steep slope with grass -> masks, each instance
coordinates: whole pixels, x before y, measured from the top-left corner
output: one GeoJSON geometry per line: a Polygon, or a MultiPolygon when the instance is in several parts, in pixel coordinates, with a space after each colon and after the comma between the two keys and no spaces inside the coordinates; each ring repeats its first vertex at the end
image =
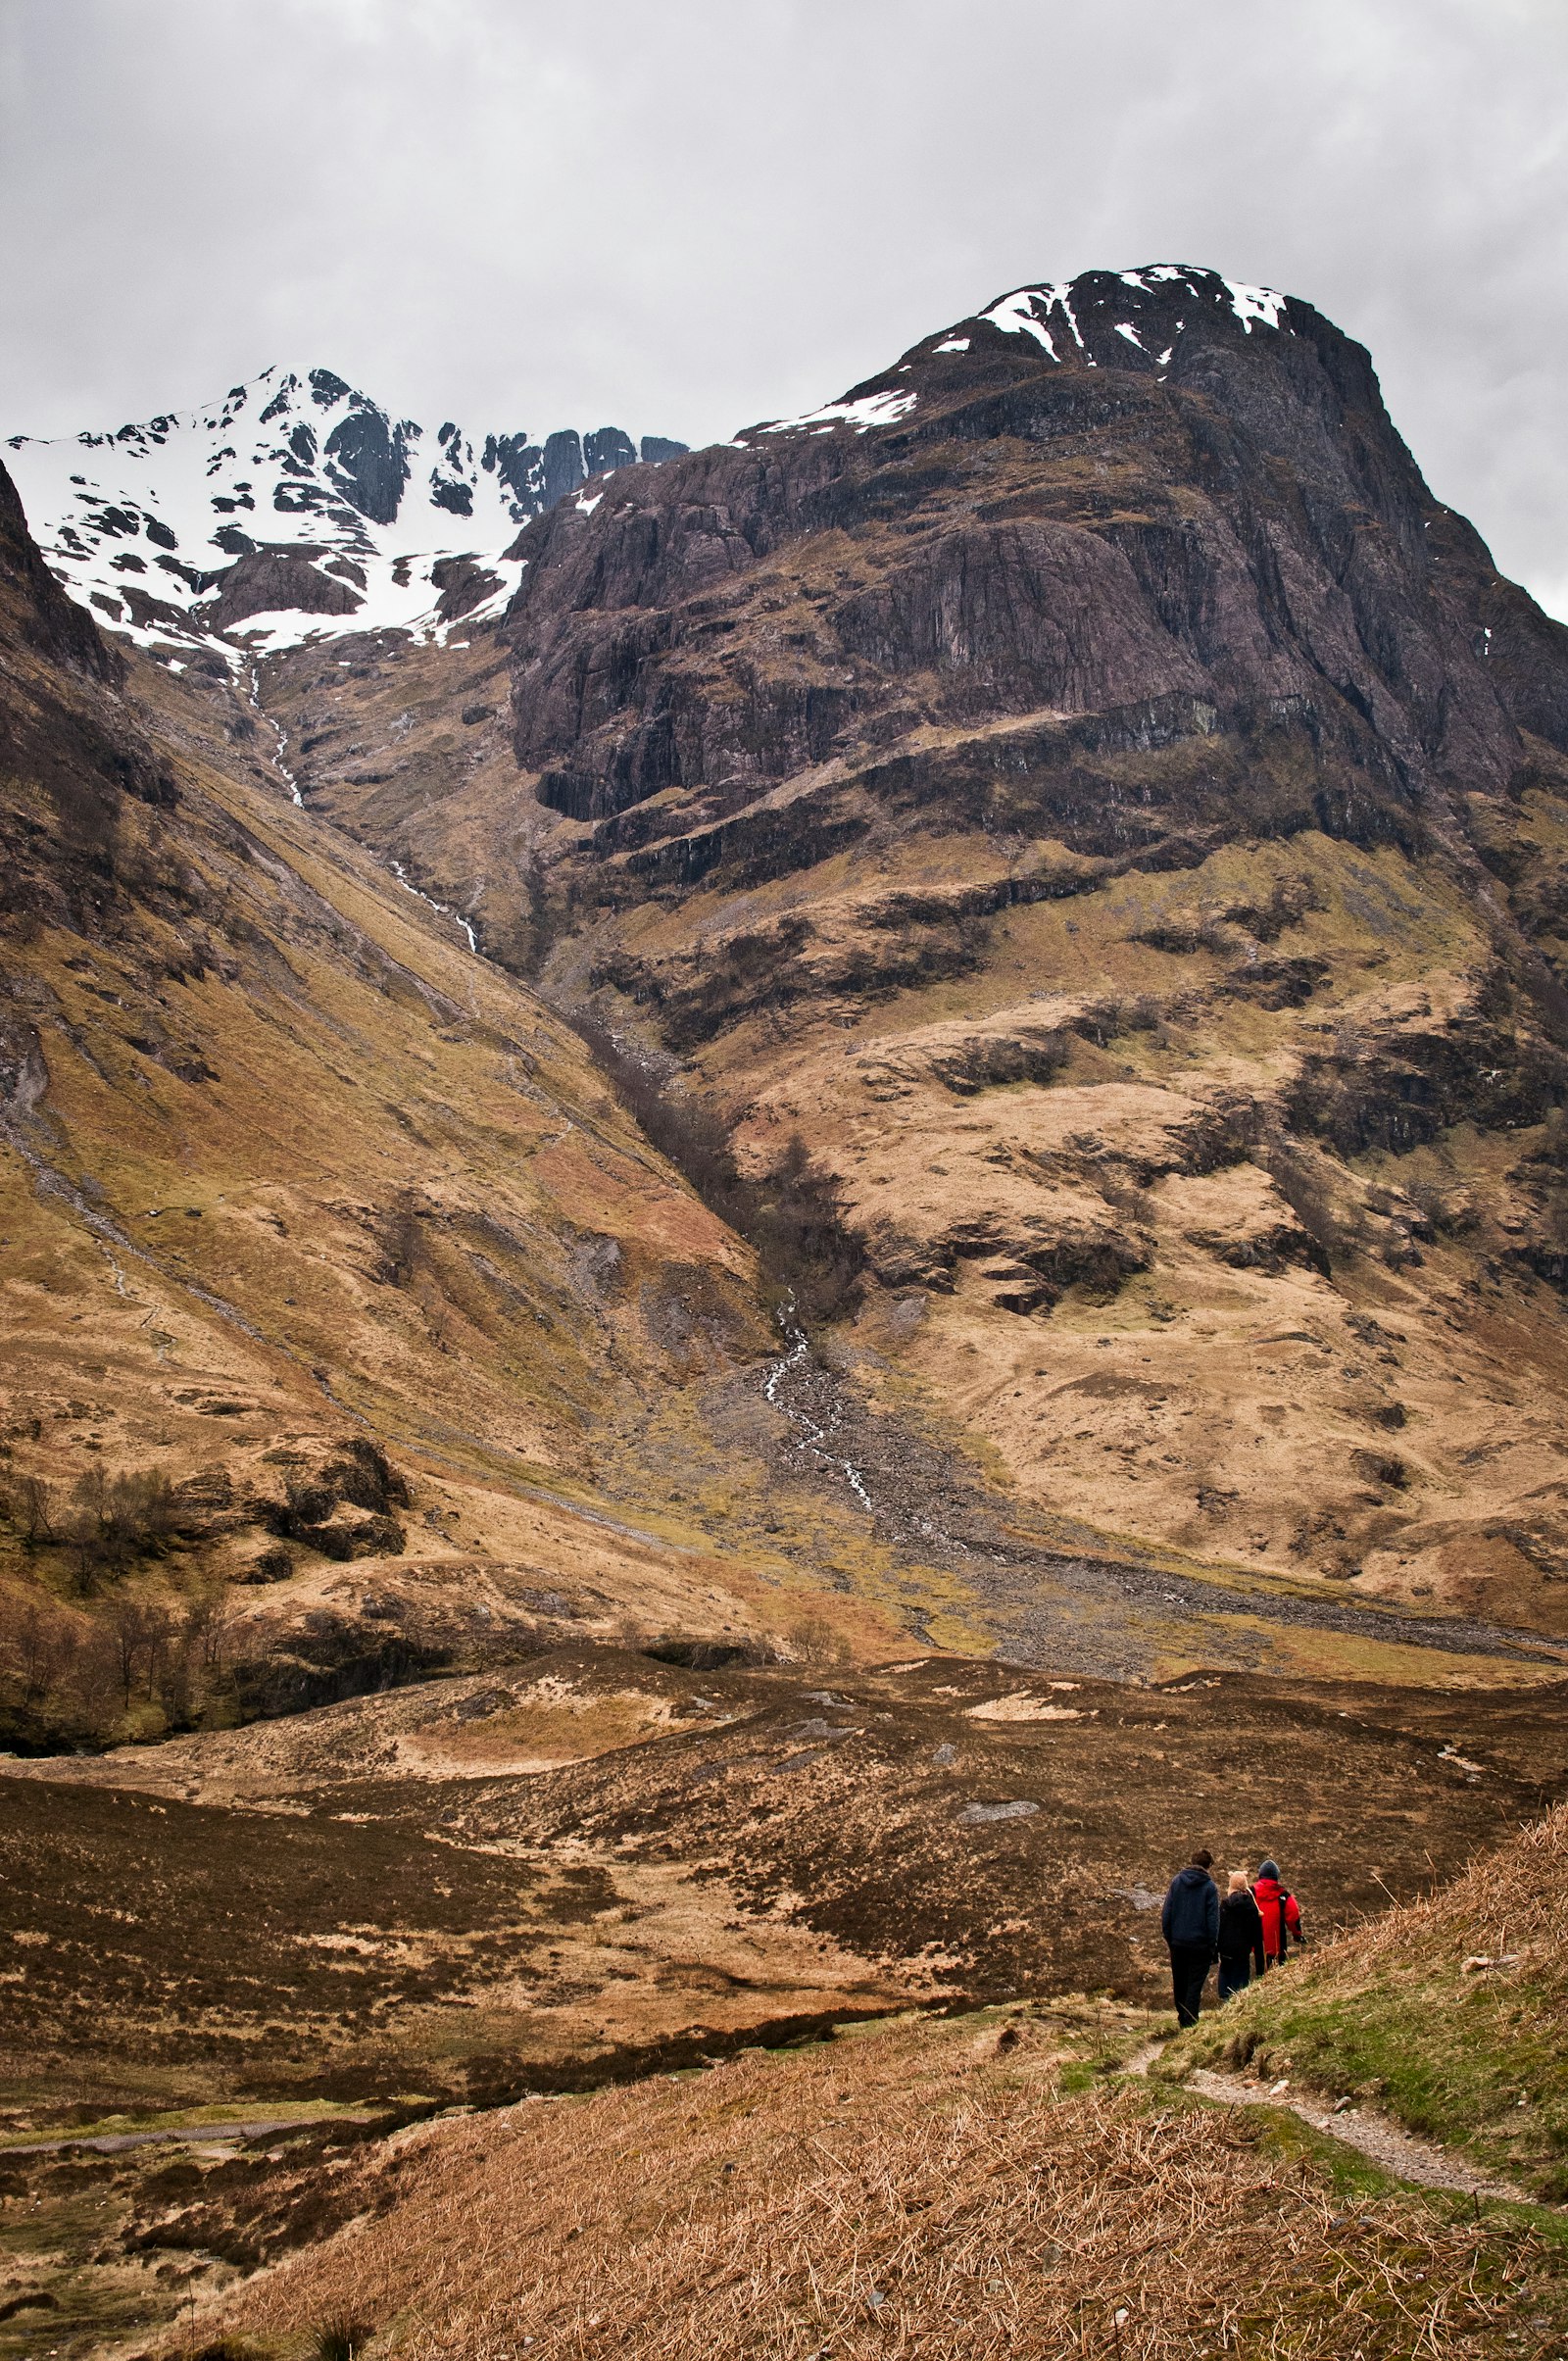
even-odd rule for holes
{"type": "Polygon", "coordinates": [[[1568,636],[1496,573],[1476,533],[1433,497],[1386,414],[1368,357],[1306,304],[1165,267],[1022,290],[922,342],[839,403],[609,484],[527,527],[523,584],[506,621],[453,655],[299,651],[265,669],[264,692],[301,745],[307,797],[396,855],[565,1004],[588,1007],[671,1101],[717,1118],[746,1176],[780,1171],[803,1146],[842,1212],[841,1350],[883,1404],[918,1404],[1034,1500],[1115,1536],[1563,1631],[1568,1515],[1559,1411],[1564,1380],[1568,636]],[[511,756],[499,669],[511,655],[511,756]]]}
{"type": "Polygon", "coordinates": [[[1448,2143],[1556,2203],[1568,2198],[1568,1959],[1563,1944],[1561,1897],[1568,1873],[1568,1807],[1560,1806],[1498,1853],[1480,1859],[1464,1876],[1297,1961],[1205,2022],[1171,2053],[1166,2070],[1177,2074],[1190,2064],[1217,2064],[1379,2102],[1415,2133],[1448,2143]]]}
{"type": "MultiPolygon", "coordinates": [[[[821,1612],[817,1564],[834,1548],[834,1516],[772,1483],[773,1414],[755,1401],[754,1373],[772,1340],[751,1254],[640,1135],[574,1034],[357,848],[292,804],[266,728],[138,657],[127,663],[51,582],[0,478],[0,1710],[12,1745],[153,1732],[206,1714],[303,1704],[428,1666],[528,1652],[543,1631],[682,1631],[741,1646],[821,1612]]],[[[846,1603],[847,1646],[893,1627],[846,1603]]]]}

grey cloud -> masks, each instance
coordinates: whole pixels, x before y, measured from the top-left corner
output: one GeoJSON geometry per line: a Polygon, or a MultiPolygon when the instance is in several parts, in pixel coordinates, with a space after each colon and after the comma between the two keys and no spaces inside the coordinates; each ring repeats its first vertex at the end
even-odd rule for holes
{"type": "Polygon", "coordinates": [[[0,25],[0,196],[11,267],[0,428],[57,432],[195,402],[273,360],[332,366],[414,413],[541,428],[603,418],[698,442],[832,396],[935,326],[1024,279],[1161,259],[1200,262],[1305,296],[1372,348],[1393,411],[1439,494],[1472,515],[1504,566],[1568,615],[1568,458],[1560,423],[1568,345],[1568,140],[1561,107],[1568,25],[1560,0],[1328,0],[1304,10],[1243,0],[601,0],[591,12],[522,0],[12,0],[0,25]]]}

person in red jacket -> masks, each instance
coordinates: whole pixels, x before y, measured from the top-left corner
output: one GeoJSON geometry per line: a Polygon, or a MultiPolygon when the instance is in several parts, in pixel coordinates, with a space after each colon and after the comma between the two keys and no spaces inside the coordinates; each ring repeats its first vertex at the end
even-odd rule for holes
{"type": "Polygon", "coordinates": [[[1283,1886],[1277,1862],[1270,1857],[1262,1862],[1252,1892],[1262,1921],[1264,1957],[1267,1968],[1277,1966],[1283,1961],[1292,1943],[1298,1944],[1304,1941],[1300,1910],[1297,1897],[1283,1886]]]}

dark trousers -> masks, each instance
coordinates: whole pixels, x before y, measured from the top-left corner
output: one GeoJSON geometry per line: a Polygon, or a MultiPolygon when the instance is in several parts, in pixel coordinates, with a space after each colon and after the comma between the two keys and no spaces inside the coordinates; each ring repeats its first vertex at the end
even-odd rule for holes
{"type": "Polygon", "coordinates": [[[1250,1958],[1245,1955],[1231,1960],[1222,1955],[1218,1962],[1217,1989],[1219,2001],[1223,2002],[1247,1988],[1250,1980],[1250,1958]]]}
{"type": "Polygon", "coordinates": [[[1202,1991],[1213,1957],[1208,1945],[1169,1944],[1174,1998],[1180,2026],[1187,2027],[1196,2024],[1200,2016],[1202,1991]]]}

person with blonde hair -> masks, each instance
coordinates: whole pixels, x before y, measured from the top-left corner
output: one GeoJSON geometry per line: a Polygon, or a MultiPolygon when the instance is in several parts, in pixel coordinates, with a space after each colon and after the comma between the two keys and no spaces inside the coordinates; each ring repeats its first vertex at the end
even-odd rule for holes
{"type": "Polygon", "coordinates": [[[1265,1968],[1263,1920],[1250,1886],[1248,1872],[1243,1868],[1231,1871],[1226,1894],[1219,1907],[1217,1993],[1221,2003],[1249,1985],[1253,1967],[1260,1977],[1265,1968]]]}

